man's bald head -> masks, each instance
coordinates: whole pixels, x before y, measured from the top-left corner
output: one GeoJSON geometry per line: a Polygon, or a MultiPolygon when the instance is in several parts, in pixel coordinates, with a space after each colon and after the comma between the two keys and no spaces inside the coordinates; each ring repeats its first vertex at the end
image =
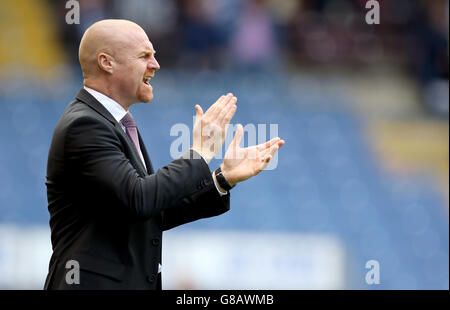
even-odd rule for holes
{"type": "Polygon", "coordinates": [[[149,81],[160,67],[155,57],[155,51],[145,31],[138,25],[133,22],[125,20],[103,20],[94,24],[87,29],[82,38],[79,49],[79,59],[84,78],[84,86],[94,89],[111,98],[127,109],[133,104],[139,102],[150,102],[153,98],[153,89],[149,81]]]}
{"type": "Polygon", "coordinates": [[[135,23],[127,20],[121,20],[109,19],[97,22],[90,26],[85,32],[81,40],[79,48],[79,59],[84,78],[91,77],[99,73],[102,70],[99,68],[98,57],[101,52],[119,59],[124,56],[126,50],[132,48],[136,43],[136,41],[140,41],[147,37],[143,29],[135,23]]]}

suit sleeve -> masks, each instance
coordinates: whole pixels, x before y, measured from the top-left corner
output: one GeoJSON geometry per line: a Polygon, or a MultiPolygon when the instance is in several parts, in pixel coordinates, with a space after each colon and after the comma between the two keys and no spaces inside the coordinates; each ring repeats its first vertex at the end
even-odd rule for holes
{"type": "Polygon", "coordinates": [[[210,211],[205,211],[206,204],[219,201],[211,193],[214,186],[208,165],[201,159],[194,159],[192,150],[151,175],[141,177],[125,156],[119,138],[111,127],[101,121],[88,117],[82,117],[73,121],[68,128],[64,147],[67,164],[82,181],[114,198],[123,210],[139,217],[147,218],[162,215],[167,210],[166,218],[168,225],[172,227],[198,218],[211,216],[225,212],[229,208],[229,204],[224,206],[219,204],[219,209],[212,207],[210,211]],[[180,212],[179,216],[174,214],[180,212]]]}
{"type": "MultiPolygon", "coordinates": [[[[220,196],[214,184],[211,174],[209,180],[205,181],[205,188],[197,192],[192,195],[181,200],[179,204],[174,208],[168,208],[162,213],[163,230],[167,230],[177,226],[203,218],[213,217],[227,212],[230,208],[230,194],[220,196]]],[[[201,161],[206,165],[203,160],[201,161]]]]}

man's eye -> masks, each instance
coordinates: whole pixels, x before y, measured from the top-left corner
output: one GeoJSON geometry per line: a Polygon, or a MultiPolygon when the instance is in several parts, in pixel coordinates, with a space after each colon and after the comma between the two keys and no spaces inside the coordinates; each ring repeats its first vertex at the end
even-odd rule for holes
{"type": "Polygon", "coordinates": [[[141,58],[145,58],[146,59],[150,58],[152,54],[146,54],[140,57],[141,58]]]}

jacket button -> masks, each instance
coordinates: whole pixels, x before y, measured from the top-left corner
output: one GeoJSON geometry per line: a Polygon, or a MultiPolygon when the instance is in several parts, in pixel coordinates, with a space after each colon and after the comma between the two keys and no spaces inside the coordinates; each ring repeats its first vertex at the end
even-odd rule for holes
{"type": "Polygon", "coordinates": [[[152,239],[152,245],[154,246],[158,246],[160,244],[160,240],[158,239],[152,239]]]}
{"type": "Polygon", "coordinates": [[[147,276],[147,280],[149,283],[153,283],[156,279],[156,277],[153,273],[151,276],[147,276]]]}

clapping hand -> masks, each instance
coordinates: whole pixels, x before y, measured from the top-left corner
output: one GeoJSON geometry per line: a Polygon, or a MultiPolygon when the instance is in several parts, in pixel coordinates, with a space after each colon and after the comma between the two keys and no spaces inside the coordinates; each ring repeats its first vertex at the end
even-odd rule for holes
{"type": "Polygon", "coordinates": [[[193,145],[191,149],[195,150],[198,153],[209,163],[216,155],[220,151],[225,140],[227,126],[232,118],[236,110],[236,106],[237,98],[230,93],[226,95],[222,96],[204,113],[200,105],[195,105],[196,115],[193,131],[193,145]]]}
{"type": "Polygon", "coordinates": [[[272,139],[264,143],[258,145],[245,148],[241,148],[239,145],[243,136],[243,130],[242,125],[239,124],[235,135],[232,142],[226,152],[224,160],[221,165],[221,169],[224,177],[232,186],[249,178],[256,175],[266,168],[272,158],[277,151],[285,142],[278,137],[272,139]]]}

